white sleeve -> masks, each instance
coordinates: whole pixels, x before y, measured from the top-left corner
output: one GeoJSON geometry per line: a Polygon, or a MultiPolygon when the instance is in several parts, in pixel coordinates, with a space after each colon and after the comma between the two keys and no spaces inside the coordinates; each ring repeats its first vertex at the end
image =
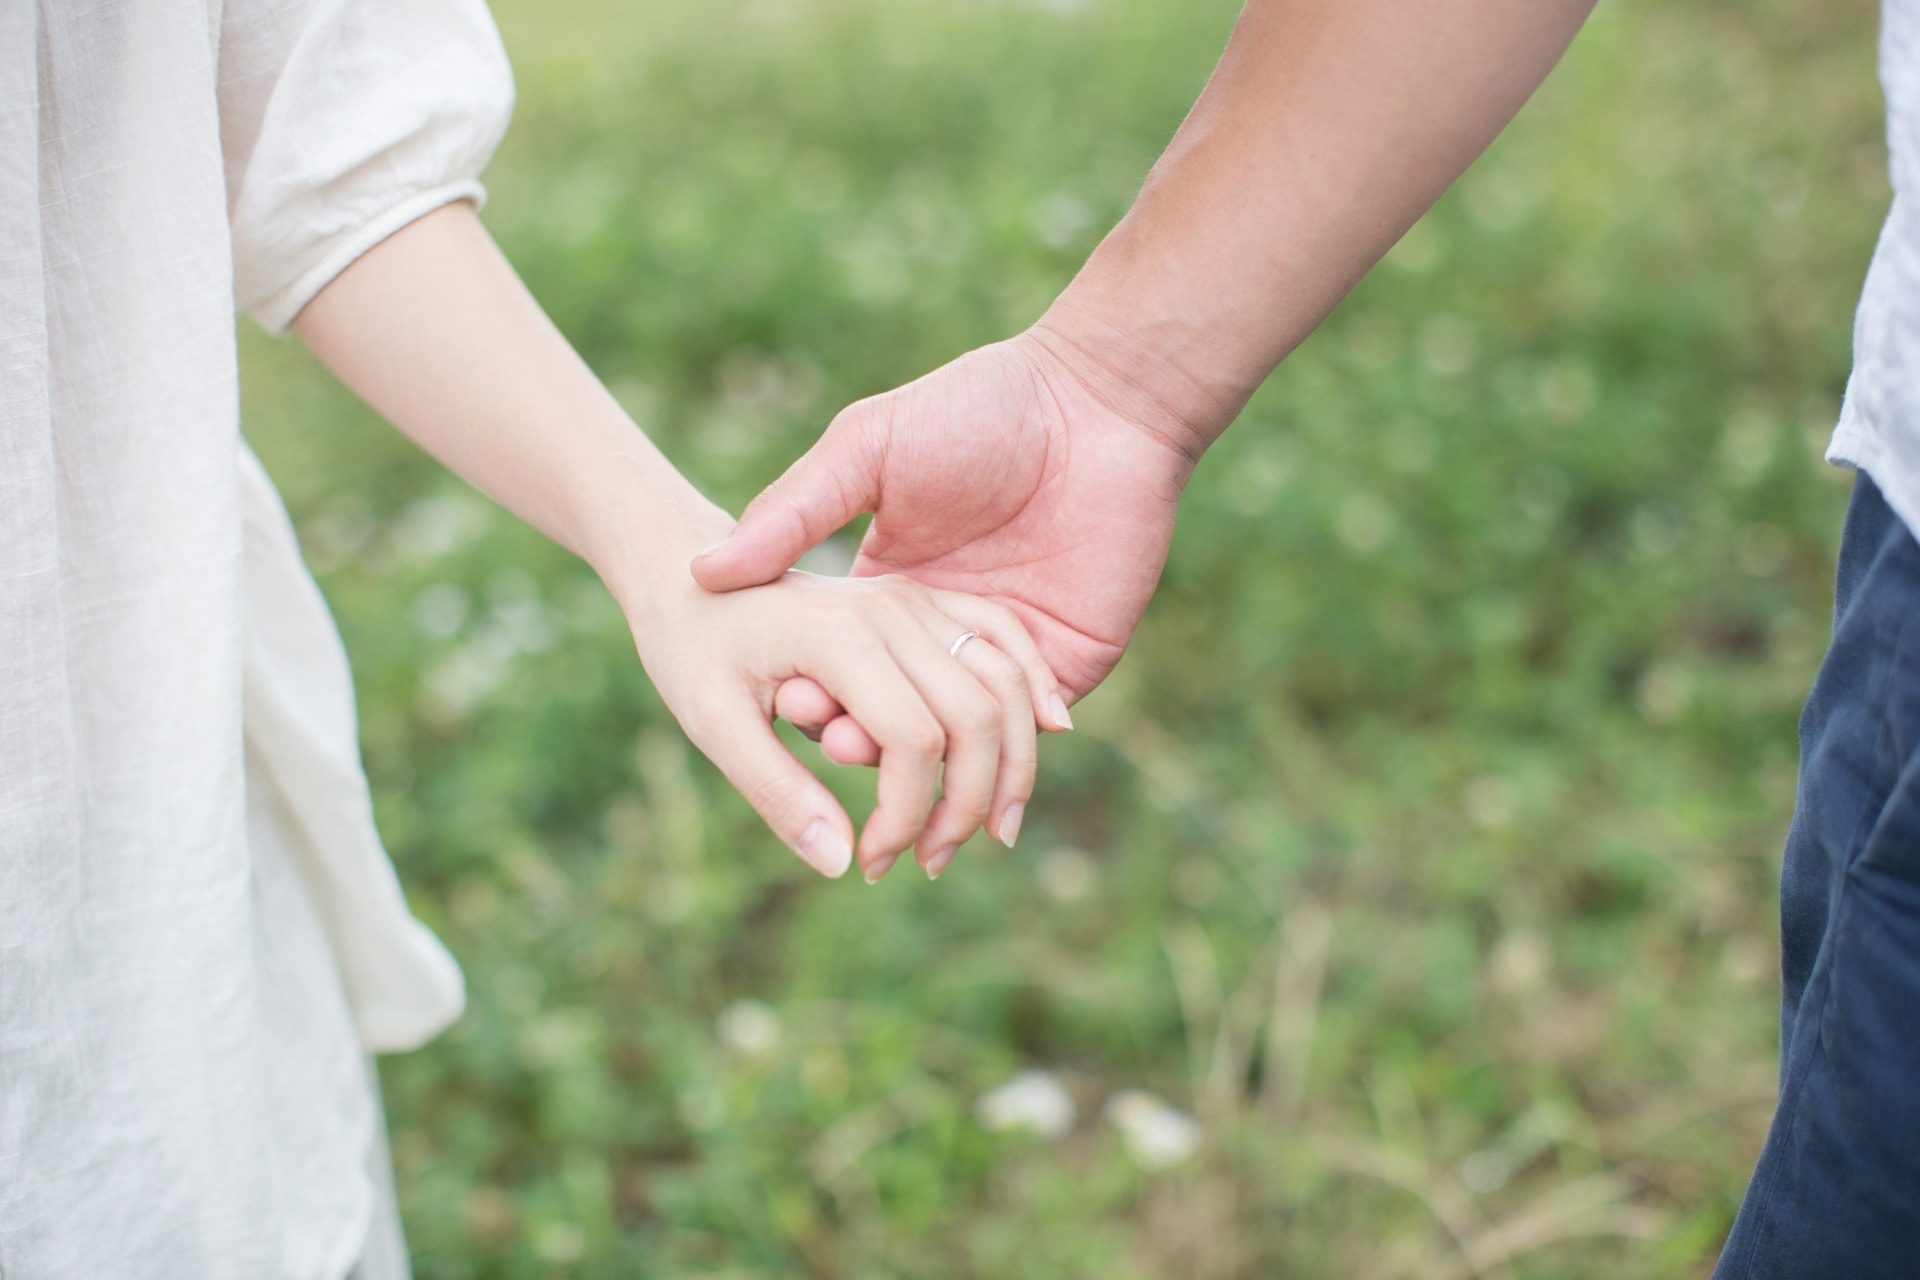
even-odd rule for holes
{"type": "Polygon", "coordinates": [[[505,132],[514,97],[510,68],[496,28],[482,0],[227,0],[220,35],[220,114],[231,226],[236,304],[270,331],[283,330],[314,295],[361,254],[415,219],[456,199],[484,199],[478,176],[505,132]]]}

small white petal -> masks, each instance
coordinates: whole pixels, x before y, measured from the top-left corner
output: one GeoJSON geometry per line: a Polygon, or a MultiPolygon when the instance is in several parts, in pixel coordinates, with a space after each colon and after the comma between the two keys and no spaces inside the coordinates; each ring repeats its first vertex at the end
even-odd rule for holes
{"type": "Polygon", "coordinates": [[[765,1003],[757,1000],[743,999],[731,1003],[721,1010],[718,1019],[718,1032],[721,1042],[730,1050],[744,1056],[759,1056],[773,1049],[779,1041],[782,1028],[777,1013],[765,1003]]]}
{"type": "Polygon", "coordinates": [[[1110,1096],[1105,1108],[1106,1117],[1120,1132],[1129,1152],[1141,1167],[1151,1170],[1167,1168],[1185,1161],[1196,1153],[1202,1141],[1202,1129],[1192,1117],[1170,1106],[1153,1094],[1138,1090],[1124,1090],[1110,1096]]]}
{"type": "Polygon", "coordinates": [[[1062,1137],[1072,1126],[1076,1113],[1072,1100],[1061,1081],[1048,1071],[1028,1070],[981,1096],[975,1102],[975,1115],[981,1126],[991,1131],[1026,1130],[1050,1139],[1062,1137]]]}

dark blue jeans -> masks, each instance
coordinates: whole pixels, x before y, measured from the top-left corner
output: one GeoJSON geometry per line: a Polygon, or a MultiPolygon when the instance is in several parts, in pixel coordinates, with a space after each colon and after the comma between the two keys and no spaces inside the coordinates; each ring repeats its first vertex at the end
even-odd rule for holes
{"type": "Polygon", "coordinates": [[[1920,1278],[1920,546],[1863,473],[1847,514],[1838,568],[1832,640],[1800,720],[1801,756],[1796,808],[1784,856],[1781,893],[1784,998],[1779,1103],[1763,1151],[1716,1272],[1715,1280],[1920,1278]]]}

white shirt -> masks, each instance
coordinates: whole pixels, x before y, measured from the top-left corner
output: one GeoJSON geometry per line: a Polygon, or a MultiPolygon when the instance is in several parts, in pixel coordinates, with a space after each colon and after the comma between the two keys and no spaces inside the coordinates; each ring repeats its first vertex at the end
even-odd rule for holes
{"type": "Polygon", "coordinates": [[[1920,0],[1883,0],[1878,69],[1887,105],[1887,138],[1893,201],[1871,263],[1854,324],[1854,363],[1842,409],[1827,455],[1829,461],[1857,467],[1869,474],[1889,504],[1911,530],[1920,532],[1920,0]]]}
{"type": "Polygon", "coordinates": [[[481,0],[150,0],[133,3],[0,0],[0,1273],[14,1280],[332,1280],[360,1252],[372,1199],[367,1157],[378,1120],[362,1051],[415,1045],[455,1017],[463,999],[458,967],[408,911],[372,823],[344,654],[272,487],[237,433],[235,304],[277,329],[357,254],[427,210],[481,193],[475,179],[502,134],[513,96],[505,56],[481,0]]]}

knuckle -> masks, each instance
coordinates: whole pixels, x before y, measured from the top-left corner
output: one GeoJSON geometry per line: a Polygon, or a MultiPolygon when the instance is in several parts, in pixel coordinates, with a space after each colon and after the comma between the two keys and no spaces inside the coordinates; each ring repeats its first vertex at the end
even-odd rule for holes
{"type": "Polygon", "coordinates": [[[998,650],[989,650],[984,656],[984,676],[1002,696],[1017,696],[1024,701],[1027,689],[1027,679],[1024,671],[1014,660],[998,650]]]}
{"type": "Polygon", "coordinates": [[[894,423],[894,409],[898,399],[891,393],[881,393],[857,400],[841,409],[829,422],[827,433],[856,439],[870,443],[891,433],[894,423]]]}
{"type": "Polygon", "coordinates": [[[844,434],[864,429],[875,416],[879,397],[869,396],[847,404],[835,414],[828,424],[827,433],[844,434]]]}
{"type": "Polygon", "coordinates": [[[998,643],[1009,649],[1031,653],[1038,650],[1021,616],[1011,607],[996,601],[986,601],[984,605],[998,643]]]}
{"type": "Polygon", "coordinates": [[[923,762],[936,761],[944,756],[946,748],[946,735],[938,724],[929,720],[915,722],[902,728],[898,736],[896,749],[914,760],[923,762]]]}
{"type": "Polygon", "coordinates": [[[1002,633],[1020,639],[1027,639],[1025,627],[1013,609],[997,601],[982,601],[985,615],[992,620],[992,624],[1002,633]]]}
{"type": "Polygon", "coordinates": [[[954,800],[951,805],[948,815],[949,828],[956,837],[964,838],[982,826],[988,816],[990,795],[984,794],[977,798],[969,797],[954,800]]]}
{"type": "Polygon", "coordinates": [[[983,736],[996,733],[1001,726],[1002,712],[1000,705],[995,699],[983,694],[967,698],[957,714],[961,727],[970,734],[983,736]]]}

